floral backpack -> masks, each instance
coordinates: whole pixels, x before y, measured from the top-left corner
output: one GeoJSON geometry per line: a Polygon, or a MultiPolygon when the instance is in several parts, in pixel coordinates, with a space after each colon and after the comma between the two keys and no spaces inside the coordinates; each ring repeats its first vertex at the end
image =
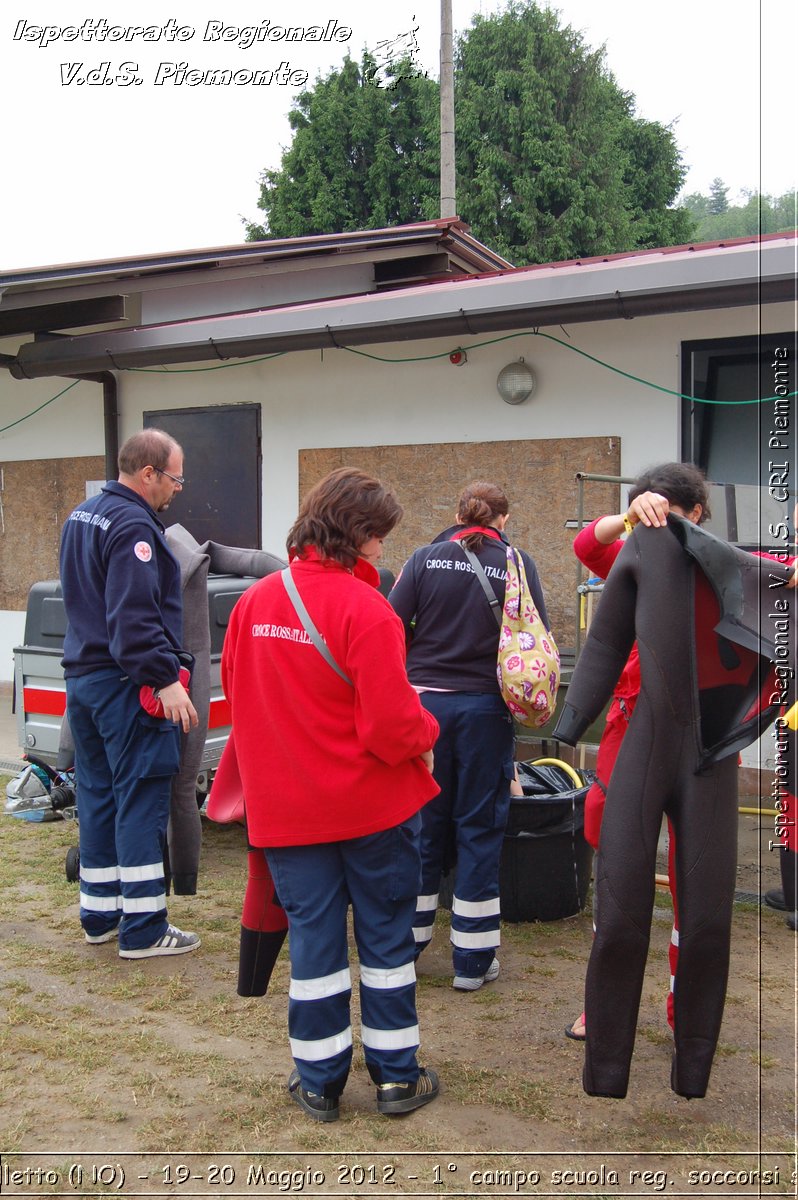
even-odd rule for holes
{"type": "Polygon", "coordinates": [[[507,545],[507,572],[504,605],[500,614],[498,600],[476,555],[461,545],[495,613],[499,627],[497,674],[501,694],[515,721],[522,726],[539,728],[547,724],[555,713],[560,677],[560,656],[555,640],[544,624],[537,610],[528,585],[522,557],[512,546],[507,545]]]}

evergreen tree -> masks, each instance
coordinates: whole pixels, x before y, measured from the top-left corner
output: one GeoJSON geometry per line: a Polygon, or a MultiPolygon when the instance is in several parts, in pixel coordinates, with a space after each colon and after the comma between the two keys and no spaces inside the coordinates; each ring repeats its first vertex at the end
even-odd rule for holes
{"type": "Polygon", "coordinates": [[[716,216],[727,212],[729,207],[727,197],[729,189],[724,185],[723,181],[720,177],[716,177],[711,184],[709,202],[708,200],[707,211],[710,215],[716,216]]]}
{"type": "Polygon", "coordinates": [[[427,131],[437,129],[438,86],[421,75],[409,62],[394,64],[387,88],[373,81],[377,63],[366,53],[359,65],[347,58],[342,67],[317,80],[314,88],[299,95],[288,118],[295,135],[289,149],[284,152],[280,169],[263,172],[258,206],[265,214],[264,224],[247,224],[247,240],[290,237],[382,227],[435,217],[438,206],[438,157],[427,131]]]}

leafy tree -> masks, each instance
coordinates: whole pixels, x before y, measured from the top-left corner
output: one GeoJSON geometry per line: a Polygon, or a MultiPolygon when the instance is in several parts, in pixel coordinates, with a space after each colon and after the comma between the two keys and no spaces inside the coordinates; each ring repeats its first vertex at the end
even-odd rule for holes
{"type": "Polygon", "coordinates": [[[790,191],[776,197],[752,191],[743,191],[744,203],[727,207],[723,212],[712,212],[713,192],[708,197],[696,192],[683,198],[682,204],[696,222],[695,241],[716,241],[794,230],[798,224],[796,209],[796,192],[790,191]]]}
{"type": "Polygon", "coordinates": [[[681,198],[681,207],[688,212],[695,222],[700,222],[707,214],[708,210],[709,198],[701,193],[690,193],[681,198]]]}
{"type": "MultiPolygon", "coordinates": [[[[459,212],[475,236],[516,263],[540,262],[678,243],[690,238],[693,222],[687,210],[672,207],[685,173],[672,129],[636,116],[633,96],[623,91],[604,65],[604,50],[591,51],[571,27],[559,28],[557,14],[528,0],[510,0],[504,12],[485,18],[478,15],[458,43],[455,61],[456,163],[459,212]]],[[[419,75],[408,61],[394,65],[390,88],[374,86],[374,60],[365,53],[360,66],[349,60],[298,97],[290,118],[295,137],[278,170],[264,171],[258,204],[266,216],[263,225],[248,225],[248,237],[278,237],[375,227],[436,217],[439,210],[439,85],[419,75]]]]}

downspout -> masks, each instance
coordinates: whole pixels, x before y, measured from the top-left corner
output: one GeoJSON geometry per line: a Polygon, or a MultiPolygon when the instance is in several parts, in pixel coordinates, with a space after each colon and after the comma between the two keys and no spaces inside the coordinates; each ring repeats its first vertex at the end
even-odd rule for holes
{"type": "Polygon", "coordinates": [[[105,461],[105,480],[115,480],[118,475],[119,434],[118,429],[118,388],[116,376],[112,372],[105,371],[95,374],[73,376],[83,381],[101,383],[103,390],[103,410],[105,461]]]}

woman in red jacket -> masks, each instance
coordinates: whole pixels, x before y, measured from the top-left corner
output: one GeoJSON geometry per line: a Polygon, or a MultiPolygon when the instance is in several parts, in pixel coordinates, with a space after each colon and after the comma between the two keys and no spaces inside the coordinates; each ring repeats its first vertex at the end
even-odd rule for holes
{"type": "Polygon", "coordinates": [[[319,631],[333,662],[321,655],[292,602],[280,572],[262,579],[242,596],[232,613],[222,657],[222,682],[229,701],[251,845],[262,848],[288,921],[290,954],[289,1038],[296,1067],[287,1081],[290,1095],[309,1117],[319,1121],[335,1121],[353,1057],[346,913],[351,903],[360,967],[362,1042],[367,1068],[377,1087],[377,1109],[384,1114],[405,1113],[435,1098],[439,1090],[436,1072],[418,1066],[419,1033],[415,1002],[413,917],[420,878],[419,810],[439,790],[431,775],[432,751],[439,727],[407,680],[403,626],[377,587],[379,576],[373,563],[403,511],[391,491],[361,471],[343,467],[324,478],[307,494],[288,539],[291,576],[313,626],[319,631]]]}

